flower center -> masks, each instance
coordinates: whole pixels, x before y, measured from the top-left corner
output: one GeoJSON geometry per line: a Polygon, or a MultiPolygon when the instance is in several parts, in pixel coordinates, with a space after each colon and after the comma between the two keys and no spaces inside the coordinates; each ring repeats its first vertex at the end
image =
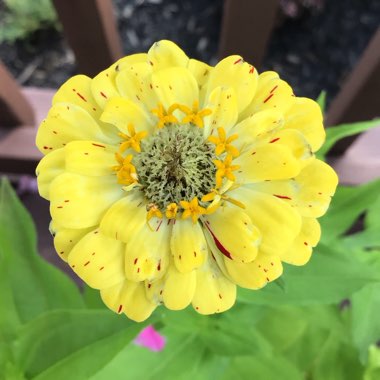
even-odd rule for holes
{"type": "Polygon", "coordinates": [[[189,125],[179,125],[171,124],[159,130],[154,134],[141,141],[141,153],[135,155],[133,160],[142,189],[148,201],[164,211],[168,205],[174,203],[179,204],[182,200],[189,201],[196,197],[200,199],[216,186],[215,180],[216,168],[213,161],[215,160],[214,146],[207,142],[204,138],[202,129],[189,125]]]}

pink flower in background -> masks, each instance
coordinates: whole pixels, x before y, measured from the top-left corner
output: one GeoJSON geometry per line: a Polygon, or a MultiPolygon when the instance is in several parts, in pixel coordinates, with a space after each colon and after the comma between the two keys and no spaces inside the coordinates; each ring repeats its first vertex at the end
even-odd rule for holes
{"type": "Polygon", "coordinates": [[[156,331],[152,325],[149,325],[139,333],[139,334],[135,340],[135,344],[145,347],[153,351],[157,352],[163,350],[163,349],[165,345],[165,338],[156,331]]]}

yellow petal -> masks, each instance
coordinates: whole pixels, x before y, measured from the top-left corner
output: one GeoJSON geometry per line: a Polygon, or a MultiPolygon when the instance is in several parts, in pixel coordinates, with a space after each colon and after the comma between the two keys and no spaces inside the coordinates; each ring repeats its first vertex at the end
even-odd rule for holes
{"type": "Polygon", "coordinates": [[[72,249],[92,228],[79,229],[75,229],[57,228],[51,227],[50,229],[54,231],[54,247],[60,258],[66,261],[72,249]]]}
{"type": "Polygon", "coordinates": [[[74,141],[69,143],[63,148],[65,155],[66,170],[70,172],[90,176],[99,176],[108,175],[113,174],[112,167],[116,165],[115,152],[116,148],[110,145],[104,144],[94,141],[74,141]]]}
{"type": "Polygon", "coordinates": [[[207,254],[207,246],[202,229],[198,223],[194,223],[189,219],[185,220],[179,220],[174,224],[170,242],[171,252],[174,258],[174,264],[178,271],[182,273],[188,273],[202,265],[206,254],[207,254]]]}
{"type": "Polygon", "coordinates": [[[58,149],[43,157],[39,163],[36,169],[37,180],[39,193],[42,197],[48,200],[50,199],[50,194],[49,196],[51,182],[65,170],[64,149],[58,149]]]}
{"type": "Polygon", "coordinates": [[[153,87],[150,79],[152,70],[150,65],[145,62],[134,64],[134,65],[118,73],[116,77],[116,87],[121,96],[136,103],[141,107],[149,111],[157,105],[157,99],[153,90],[153,87]]]}
{"type": "Polygon", "coordinates": [[[196,287],[192,303],[192,305],[197,312],[201,314],[210,314],[222,312],[232,307],[236,299],[236,285],[225,277],[214,260],[209,253],[202,267],[198,268],[196,271],[196,287]]]}
{"type": "Polygon", "coordinates": [[[119,314],[124,312],[127,316],[127,317],[137,322],[142,322],[148,318],[157,306],[157,303],[148,300],[145,294],[144,285],[143,283],[137,283],[125,280],[107,289],[101,289],[100,293],[103,301],[110,309],[119,314]]]}
{"type": "Polygon", "coordinates": [[[198,100],[198,86],[195,79],[188,69],[181,67],[174,67],[157,71],[152,74],[152,84],[160,104],[161,102],[166,110],[171,106],[176,103],[192,108],[194,101],[198,100]]]}
{"type": "Polygon", "coordinates": [[[294,179],[281,181],[271,181],[255,184],[254,189],[265,193],[274,195],[279,198],[284,200],[303,216],[308,217],[321,217],[327,210],[338,183],[338,177],[332,168],[325,163],[319,160],[314,160],[309,163],[294,179]]]}
{"type": "Polygon", "coordinates": [[[281,262],[278,256],[270,255],[260,253],[255,260],[249,263],[241,263],[224,258],[224,263],[228,274],[237,285],[246,288],[255,290],[264,287],[267,283],[275,280],[281,276],[283,270],[281,262]]]}
{"type": "Polygon", "coordinates": [[[186,308],[191,302],[193,298],[196,286],[196,271],[192,271],[187,273],[182,273],[178,271],[174,265],[170,265],[165,276],[163,291],[162,295],[164,304],[168,309],[175,310],[180,310],[186,308]]]}
{"type": "Polygon", "coordinates": [[[91,287],[98,289],[103,289],[115,285],[120,282],[125,278],[124,271],[124,254],[125,244],[110,238],[104,236],[97,229],[84,236],[74,247],[71,251],[68,257],[68,263],[76,274],[91,287]]]}
{"type": "Polygon", "coordinates": [[[67,103],[79,107],[83,109],[93,118],[98,119],[101,113],[101,111],[92,95],[91,88],[91,83],[92,79],[84,75],[77,75],[67,80],[59,89],[54,96],[52,100],[52,104],[53,106],[59,103],[67,103]]]}
{"type": "Polygon", "coordinates": [[[285,123],[284,128],[296,129],[303,134],[311,146],[313,152],[316,152],[322,145],[325,139],[325,131],[323,125],[323,118],[321,110],[318,104],[314,101],[310,99],[296,97],[291,109],[290,107],[285,114],[285,123]]]}
{"type": "Polygon", "coordinates": [[[234,164],[240,165],[240,169],[236,172],[236,176],[239,182],[246,183],[253,183],[268,180],[286,179],[294,177],[299,174],[301,167],[299,162],[293,155],[290,149],[289,150],[286,146],[267,143],[268,144],[251,148],[251,149],[234,160],[234,164]]]}
{"type": "Polygon", "coordinates": [[[166,40],[161,40],[161,41],[154,43],[148,52],[148,58],[149,62],[152,66],[153,70],[157,71],[163,69],[176,66],[182,67],[186,67],[188,63],[188,58],[184,52],[174,43],[170,41],[166,40]]]}
{"type": "Polygon", "coordinates": [[[127,243],[135,232],[139,231],[146,223],[146,210],[142,198],[134,198],[130,195],[127,195],[112,205],[107,211],[101,221],[100,226],[101,232],[105,235],[127,243]]]}
{"type": "Polygon", "coordinates": [[[280,79],[276,73],[270,72],[260,74],[256,93],[249,105],[240,116],[240,121],[260,111],[268,109],[275,109],[280,112],[284,113],[294,104],[295,100],[292,88],[284,81],[280,79]]]}
{"type": "Polygon", "coordinates": [[[41,124],[38,130],[36,140],[36,144],[39,150],[45,154],[57,149],[61,148],[71,141],[78,140],[92,140],[99,141],[104,143],[113,142],[114,140],[105,135],[97,122],[93,119],[91,115],[82,108],[68,103],[58,103],[51,108],[46,119],[41,124]]]}
{"type": "Polygon", "coordinates": [[[212,113],[204,118],[204,136],[206,137],[212,134],[219,127],[223,127],[227,133],[235,124],[238,117],[238,111],[237,98],[233,88],[228,88],[216,87],[211,93],[206,102],[206,109],[210,109],[212,113]]]}
{"type": "Polygon", "coordinates": [[[63,227],[76,229],[77,228],[84,228],[97,225],[108,208],[115,202],[123,196],[123,190],[116,182],[115,176],[91,177],[87,177],[72,173],[64,173],[55,178],[51,184],[50,191],[51,204],[50,205],[50,210],[53,220],[63,227]]]}
{"type": "Polygon", "coordinates": [[[257,72],[253,67],[243,60],[240,56],[234,55],[235,56],[230,56],[222,60],[215,66],[210,75],[208,83],[207,96],[211,94],[214,89],[220,86],[225,87],[231,87],[234,91],[237,97],[237,105],[239,113],[243,111],[251,102],[257,88],[258,78],[257,72]]]}
{"type": "Polygon", "coordinates": [[[124,71],[129,70],[133,67],[137,66],[141,63],[147,63],[147,54],[136,54],[128,56],[122,58],[116,62],[111,66],[97,75],[91,82],[91,91],[95,100],[99,106],[102,110],[106,104],[108,100],[115,96],[120,96],[119,88],[116,84],[116,78],[118,74],[124,71]]]}
{"type": "Polygon", "coordinates": [[[275,110],[266,110],[259,112],[252,115],[235,125],[231,132],[238,134],[239,138],[233,143],[242,153],[252,146],[256,146],[261,136],[265,136],[272,133],[283,125],[284,121],[283,114],[275,110]]]}
{"type": "Polygon", "coordinates": [[[164,220],[155,218],[149,221],[149,226],[145,223],[139,231],[135,231],[127,243],[125,255],[125,274],[128,279],[134,281],[152,281],[162,277],[165,273],[169,264],[170,246],[170,228],[164,220]]]}
{"type": "Polygon", "coordinates": [[[199,100],[200,108],[203,108],[205,104],[205,100],[207,91],[207,83],[210,74],[213,68],[205,63],[194,59],[190,59],[188,63],[188,67],[187,67],[197,81],[199,89],[199,100]]]}
{"type": "Polygon", "coordinates": [[[132,101],[123,98],[117,97],[111,99],[107,104],[101,117],[101,121],[115,125],[118,129],[124,133],[129,134],[128,125],[132,124],[136,132],[146,131],[150,132],[153,131],[153,127],[154,123],[150,115],[132,101]]]}
{"type": "Polygon", "coordinates": [[[291,246],[288,251],[281,255],[281,260],[287,263],[294,265],[302,265],[306,264],[309,260],[311,256],[312,252],[312,248],[316,246],[320,239],[321,233],[321,229],[319,224],[317,220],[313,218],[303,218],[301,230],[299,234],[291,246]]]}
{"type": "Polygon", "coordinates": [[[100,108],[104,108],[110,98],[120,96],[115,84],[114,77],[116,74],[114,68],[111,67],[101,72],[92,79],[91,84],[91,90],[93,97],[100,108]]]}
{"type": "Polygon", "coordinates": [[[260,231],[262,239],[259,248],[259,253],[264,253],[268,255],[278,256],[283,252],[287,251],[297,235],[298,235],[301,228],[301,216],[288,204],[282,200],[270,195],[253,191],[247,188],[242,187],[233,191],[232,197],[237,199],[246,205],[246,212],[250,217],[253,223],[260,231]]]}
{"type": "Polygon", "coordinates": [[[242,210],[234,206],[227,206],[218,208],[218,211],[205,217],[205,228],[210,234],[219,252],[231,260],[235,260],[241,262],[249,262],[255,259],[260,241],[260,234],[258,230],[253,224],[249,216],[242,210]]]}

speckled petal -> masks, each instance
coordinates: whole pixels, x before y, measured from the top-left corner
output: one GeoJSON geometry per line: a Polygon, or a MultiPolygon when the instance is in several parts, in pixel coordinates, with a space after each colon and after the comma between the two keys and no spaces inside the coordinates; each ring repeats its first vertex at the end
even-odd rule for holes
{"type": "Polygon", "coordinates": [[[117,148],[111,145],[101,143],[94,141],[74,141],[69,143],[63,148],[65,156],[66,171],[74,173],[89,176],[98,176],[111,175],[113,172],[112,167],[116,165],[115,153],[117,148]]]}
{"type": "Polygon", "coordinates": [[[99,125],[92,116],[81,107],[67,103],[58,103],[51,108],[47,117],[41,124],[38,130],[36,140],[36,144],[39,150],[44,154],[50,153],[52,151],[63,147],[69,142],[77,140],[93,140],[105,143],[110,143],[115,140],[104,134],[99,125]]]}
{"type": "Polygon", "coordinates": [[[146,223],[146,210],[144,206],[142,206],[143,202],[142,197],[137,197],[135,198],[129,195],[124,197],[112,205],[107,211],[103,217],[100,224],[100,229],[103,234],[107,236],[127,243],[135,232],[140,230],[146,223]]]}
{"type": "Polygon", "coordinates": [[[51,182],[58,176],[64,172],[65,168],[65,157],[63,149],[58,149],[43,157],[39,163],[36,169],[37,180],[39,193],[42,197],[48,200],[50,199],[50,190],[51,182]]]}
{"type": "Polygon", "coordinates": [[[127,243],[125,255],[125,273],[127,278],[132,281],[152,281],[161,278],[165,273],[169,264],[170,254],[170,232],[171,228],[161,219],[155,218],[149,221],[149,226],[146,222],[139,231],[135,231],[127,243]]]}
{"type": "Polygon", "coordinates": [[[219,253],[235,261],[242,262],[249,262],[255,259],[260,241],[260,233],[257,228],[253,225],[251,219],[244,211],[235,206],[226,206],[218,208],[218,212],[205,216],[205,230],[209,233],[217,248],[219,253]]]}
{"type": "Polygon", "coordinates": [[[240,121],[260,111],[268,109],[274,109],[282,113],[287,111],[295,101],[295,97],[292,88],[284,81],[280,79],[276,73],[272,72],[265,72],[259,75],[257,90],[252,101],[240,116],[240,121]]]}
{"type": "Polygon", "coordinates": [[[127,317],[137,322],[142,322],[148,318],[157,306],[157,304],[147,299],[145,292],[143,283],[138,283],[126,280],[124,280],[113,286],[100,291],[101,297],[103,301],[110,309],[119,314],[123,313],[127,315],[127,317]]]}
{"type": "Polygon", "coordinates": [[[196,271],[196,287],[192,303],[193,308],[200,314],[213,314],[222,312],[232,307],[236,299],[236,285],[226,278],[224,274],[220,270],[216,263],[209,253],[202,267],[198,268],[196,271]]]}
{"type": "Polygon", "coordinates": [[[257,88],[258,78],[257,72],[251,65],[246,62],[245,63],[241,56],[233,55],[222,60],[215,66],[210,75],[208,83],[207,96],[211,94],[214,89],[220,86],[227,88],[231,87],[234,91],[237,97],[238,113],[242,112],[251,102],[257,88]]]}
{"type": "Polygon", "coordinates": [[[159,102],[163,104],[164,108],[167,109],[171,106],[176,103],[187,106],[191,108],[194,102],[198,100],[199,92],[197,83],[194,77],[187,68],[180,67],[175,67],[157,71],[152,74],[152,84],[159,102]]]}
{"type": "Polygon", "coordinates": [[[288,250],[301,229],[301,218],[297,211],[287,204],[285,200],[282,200],[273,195],[256,192],[246,188],[241,187],[233,192],[233,197],[246,204],[246,211],[253,223],[260,231],[262,239],[259,248],[259,253],[263,253],[268,255],[277,256],[288,250]]]}
{"type": "Polygon", "coordinates": [[[175,223],[173,226],[170,244],[172,254],[174,259],[174,263],[178,271],[182,273],[188,273],[202,265],[206,254],[207,254],[207,244],[202,229],[198,223],[194,224],[190,219],[186,220],[181,220],[175,223]]]}
{"type": "Polygon", "coordinates": [[[299,234],[291,246],[288,251],[281,255],[281,260],[287,263],[294,265],[302,265],[306,264],[309,260],[312,254],[312,248],[316,246],[320,240],[321,234],[321,229],[319,224],[317,220],[313,218],[303,218],[301,230],[299,234]]]}
{"type": "Polygon", "coordinates": [[[218,127],[223,127],[228,132],[236,123],[238,116],[237,98],[233,88],[227,88],[217,87],[212,91],[207,100],[205,107],[213,112],[204,118],[204,136],[206,137],[214,133],[218,127]]]}
{"type": "Polygon", "coordinates": [[[149,114],[138,105],[131,101],[124,98],[115,97],[108,102],[101,117],[102,121],[112,124],[118,128],[123,133],[129,134],[128,125],[132,124],[136,132],[146,131],[153,132],[154,122],[149,114]]]}
{"type": "Polygon", "coordinates": [[[72,173],[63,173],[53,180],[50,189],[50,200],[51,198],[50,211],[53,219],[60,225],[67,228],[84,228],[98,225],[102,217],[108,208],[115,202],[122,197],[123,191],[115,180],[115,176],[91,177],[87,177],[72,173]]]}
{"type": "Polygon", "coordinates": [[[283,270],[281,262],[278,256],[270,255],[260,253],[255,260],[249,263],[241,263],[224,258],[224,263],[227,273],[236,284],[244,288],[253,289],[255,290],[264,287],[267,283],[275,280],[281,276],[283,270]]]}
{"type": "Polygon", "coordinates": [[[234,160],[234,164],[240,165],[240,169],[236,173],[237,181],[243,183],[254,183],[269,180],[287,179],[292,178],[298,175],[301,169],[300,163],[293,155],[290,149],[285,146],[267,143],[266,145],[259,146],[252,148],[234,160]]]}
{"type": "Polygon", "coordinates": [[[148,52],[148,58],[149,62],[152,66],[153,70],[157,71],[163,69],[170,67],[186,67],[188,63],[189,59],[183,51],[174,43],[170,41],[166,40],[161,40],[161,41],[154,43],[148,52]]]}
{"type": "Polygon", "coordinates": [[[311,146],[313,152],[317,151],[321,146],[325,139],[325,131],[323,125],[323,118],[321,110],[318,104],[314,101],[310,99],[297,97],[292,105],[285,114],[285,123],[284,128],[296,129],[302,133],[308,141],[311,146]]]}
{"type": "Polygon", "coordinates": [[[90,286],[96,289],[103,289],[115,285],[123,280],[125,277],[123,269],[124,267],[124,254],[125,244],[110,238],[104,236],[97,229],[87,234],[77,243],[68,256],[68,263],[77,275],[90,286]]]}
{"type": "Polygon", "coordinates": [[[182,273],[178,271],[174,265],[169,265],[166,276],[165,277],[163,290],[162,297],[164,303],[167,308],[173,310],[180,310],[186,308],[191,302],[194,296],[196,285],[196,271],[192,271],[187,273],[182,273]]]}

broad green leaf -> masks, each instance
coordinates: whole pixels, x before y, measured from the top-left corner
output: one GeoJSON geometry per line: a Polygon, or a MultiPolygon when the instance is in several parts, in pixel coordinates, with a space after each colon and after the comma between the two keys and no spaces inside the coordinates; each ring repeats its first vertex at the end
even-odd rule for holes
{"type": "Polygon", "coordinates": [[[19,332],[19,337],[14,344],[15,359],[19,367],[24,369],[26,377],[41,380],[57,380],[71,378],[86,379],[100,370],[114,358],[146,325],[132,322],[125,317],[116,315],[108,311],[92,310],[56,310],[45,313],[22,327],[19,332]]]}
{"type": "Polygon", "coordinates": [[[186,371],[197,369],[201,362],[204,352],[204,348],[199,340],[197,336],[197,331],[189,331],[186,333],[181,333],[170,326],[166,326],[160,333],[164,335],[167,343],[163,351],[157,352],[153,352],[146,348],[131,344],[126,347],[116,356],[114,360],[95,376],[90,380],[106,380],[113,379],[136,380],[151,380],[162,379],[169,380],[182,379],[186,378],[186,371]]]}
{"type": "Polygon", "coordinates": [[[365,223],[365,228],[372,229],[376,229],[380,232],[380,191],[379,191],[377,199],[373,202],[371,203],[370,207],[369,207],[364,221],[365,223]]]}
{"type": "Polygon", "coordinates": [[[380,274],[377,270],[358,258],[357,255],[352,254],[320,244],[316,249],[309,263],[303,267],[286,266],[283,275],[286,285],[285,292],[274,284],[269,284],[261,290],[255,291],[243,289],[239,289],[238,293],[240,301],[249,303],[265,305],[276,305],[287,304],[304,305],[337,303],[346,298],[366,285],[380,280],[380,274]]]}
{"type": "Polygon", "coordinates": [[[107,308],[101,299],[99,290],[91,288],[87,285],[83,283],[83,299],[85,303],[87,308],[94,309],[103,309],[108,310],[107,308]]]}
{"type": "Polygon", "coordinates": [[[367,368],[366,368],[363,380],[376,380],[380,379],[380,348],[374,345],[372,345],[369,349],[369,358],[367,368]]]}
{"type": "Polygon", "coordinates": [[[0,237],[0,265],[3,272],[9,285],[15,306],[21,322],[25,322],[32,319],[42,312],[56,308],[83,308],[83,302],[78,289],[68,277],[41,258],[36,251],[36,233],[31,217],[18,199],[7,180],[3,179],[0,184],[0,237]]]}
{"type": "Polygon", "coordinates": [[[374,120],[367,121],[345,124],[333,127],[326,128],[326,139],[324,144],[318,152],[316,156],[320,159],[325,159],[326,155],[335,144],[338,141],[346,137],[355,135],[365,131],[372,128],[379,126],[380,122],[379,118],[374,120]]]}
{"type": "Polygon", "coordinates": [[[221,380],[249,380],[253,379],[264,380],[302,380],[304,379],[300,371],[295,367],[292,364],[279,354],[275,354],[272,356],[267,356],[260,354],[257,355],[236,357],[232,359],[229,366],[225,372],[221,380]]]}
{"type": "Polygon", "coordinates": [[[306,378],[310,378],[314,380],[363,380],[363,367],[359,362],[357,353],[353,347],[342,342],[333,330],[324,345],[320,348],[318,356],[316,357],[312,367],[309,372],[307,372],[306,378]]]}
{"type": "Polygon", "coordinates": [[[322,241],[326,243],[345,233],[354,223],[358,218],[362,214],[372,207],[373,204],[377,202],[380,197],[380,180],[375,180],[375,181],[356,187],[338,187],[337,191],[333,198],[329,209],[326,215],[320,219],[322,230],[322,241]]]}
{"type": "Polygon", "coordinates": [[[379,321],[380,311],[380,284],[373,284],[356,293],[351,297],[352,307],[352,334],[354,343],[359,351],[361,360],[364,364],[366,360],[368,352],[368,348],[373,344],[380,340],[380,325],[379,321]]]}
{"type": "Polygon", "coordinates": [[[326,106],[326,98],[327,92],[323,90],[321,92],[316,100],[321,109],[323,114],[325,114],[326,106]]]}

